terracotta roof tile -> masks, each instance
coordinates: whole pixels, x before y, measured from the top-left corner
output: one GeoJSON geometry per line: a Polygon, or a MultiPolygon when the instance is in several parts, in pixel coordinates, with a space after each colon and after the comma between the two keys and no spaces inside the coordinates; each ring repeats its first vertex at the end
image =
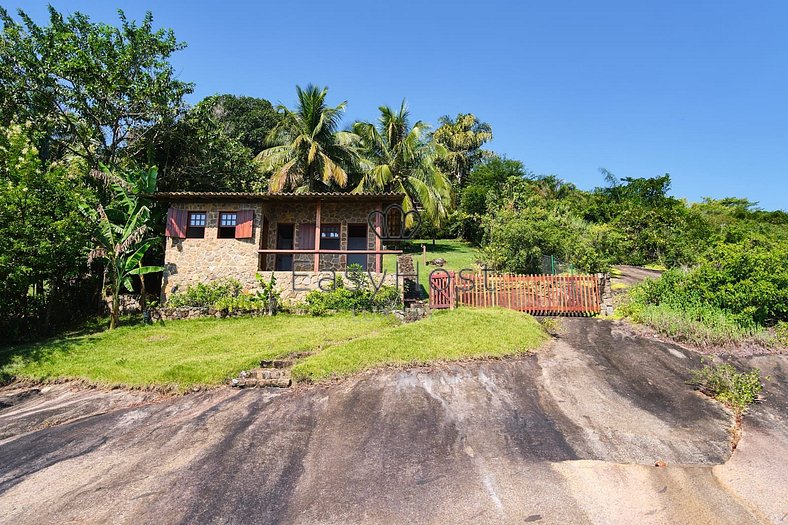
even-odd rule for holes
{"type": "Polygon", "coordinates": [[[393,192],[369,192],[359,193],[333,192],[283,193],[261,192],[158,192],[152,195],[155,200],[187,200],[191,199],[198,200],[230,200],[234,199],[247,200],[289,200],[312,199],[320,198],[325,199],[360,200],[382,200],[390,202],[397,202],[403,198],[404,194],[393,192]]]}

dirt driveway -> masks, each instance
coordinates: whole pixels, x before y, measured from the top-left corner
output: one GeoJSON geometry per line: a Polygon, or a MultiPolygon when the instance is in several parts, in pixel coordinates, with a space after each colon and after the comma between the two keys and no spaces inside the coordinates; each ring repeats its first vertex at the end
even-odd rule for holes
{"type": "Polygon", "coordinates": [[[283,391],[218,389],[160,401],[144,393],[73,391],[62,385],[27,394],[0,390],[0,522],[7,523],[576,523],[788,523],[788,393],[786,389],[787,356],[761,356],[748,359],[770,376],[765,399],[745,420],[744,436],[732,457],[729,444],[730,413],[685,385],[690,369],[699,365],[699,356],[686,349],[633,336],[613,322],[590,319],[566,319],[566,334],[533,357],[370,373],[336,384],[283,391]]]}

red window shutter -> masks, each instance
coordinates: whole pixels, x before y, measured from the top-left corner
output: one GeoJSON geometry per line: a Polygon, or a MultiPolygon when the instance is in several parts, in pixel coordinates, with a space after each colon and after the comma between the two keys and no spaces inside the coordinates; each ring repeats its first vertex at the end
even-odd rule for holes
{"type": "Polygon", "coordinates": [[[316,225],[313,223],[301,223],[298,228],[298,245],[300,250],[311,250],[315,248],[315,233],[316,225]]]}
{"type": "Polygon", "coordinates": [[[241,239],[253,237],[253,220],[254,214],[253,210],[239,210],[237,213],[237,218],[235,234],[235,238],[241,239]]]}
{"type": "Polygon", "coordinates": [[[185,238],[188,218],[188,211],[174,208],[169,208],[167,216],[166,231],[165,236],[173,238],[185,238]]]}

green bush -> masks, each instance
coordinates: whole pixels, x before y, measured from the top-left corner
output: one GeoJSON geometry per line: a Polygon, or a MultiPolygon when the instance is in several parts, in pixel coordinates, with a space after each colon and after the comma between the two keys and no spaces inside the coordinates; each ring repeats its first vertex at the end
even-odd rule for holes
{"type": "Polygon", "coordinates": [[[659,279],[646,281],[632,288],[626,301],[619,307],[620,313],[636,322],[642,322],[675,339],[703,346],[735,343],[754,338],[764,344],[769,344],[764,327],[775,325],[775,340],[780,340],[780,327],[788,318],[788,248],[753,240],[733,244],[722,244],[709,251],[695,268],[667,270],[659,279]]]}
{"type": "Polygon", "coordinates": [[[777,323],[775,327],[775,338],[778,344],[783,346],[788,347],[788,322],[782,321],[777,323]]]}
{"type": "Polygon", "coordinates": [[[251,313],[260,312],[265,309],[266,304],[258,295],[246,294],[242,294],[237,296],[226,296],[221,298],[211,306],[219,311],[231,314],[236,313],[251,313]]]}
{"type": "Polygon", "coordinates": [[[350,265],[346,276],[352,286],[348,287],[340,276],[336,278],[330,290],[314,290],[308,293],[305,299],[306,308],[309,313],[316,316],[323,315],[329,312],[354,311],[375,311],[396,309],[401,306],[400,292],[396,287],[382,285],[376,290],[369,281],[368,277],[361,267],[357,265],[350,265]]]}
{"type": "Polygon", "coordinates": [[[167,306],[176,307],[186,306],[199,307],[212,307],[221,300],[238,297],[242,289],[241,283],[237,280],[229,278],[223,278],[207,283],[199,283],[195,285],[187,287],[185,291],[173,293],[167,300],[167,306]]]}
{"type": "Polygon", "coordinates": [[[487,231],[483,253],[486,261],[492,268],[517,273],[541,273],[543,255],[552,255],[585,271],[593,272],[602,271],[607,268],[608,264],[599,248],[599,244],[605,242],[607,232],[591,226],[579,218],[542,208],[535,207],[518,211],[504,210],[489,215],[484,219],[487,231]]]}
{"type": "Polygon", "coordinates": [[[718,400],[733,409],[737,416],[742,414],[746,410],[747,406],[755,401],[762,389],[761,377],[759,369],[753,369],[746,372],[740,372],[732,365],[728,363],[713,365],[705,365],[702,369],[693,371],[692,376],[689,383],[708,395],[718,400]]]}
{"type": "Polygon", "coordinates": [[[242,285],[238,280],[227,278],[220,279],[205,284],[201,283],[188,287],[185,291],[175,293],[167,300],[167,306],[176,307],[188,306],[197,307],[207,307],[228,313],[252,313],[264,311],[270,315],[274,315],[278,311],[280,294],[275,288],[276,280],[272,272],[270,279],[266,280],[260,274],[256,276],[261,289],[254,294],[242,293],[242,285]]]}

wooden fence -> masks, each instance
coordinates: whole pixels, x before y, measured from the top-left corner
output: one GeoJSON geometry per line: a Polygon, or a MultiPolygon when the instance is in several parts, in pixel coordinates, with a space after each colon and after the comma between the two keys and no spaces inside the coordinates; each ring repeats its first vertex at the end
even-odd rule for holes
{"type": "Polygon", "coordinates": [[[430,275],[430,308],[452,308],[456,306],[487,307],[496,306],[536,314],[573,314],[578,315],[599,313],[601,304],[599,280],[597,275],[546,275],[484,274],[459,273],[438,271],[430,275]]]}

